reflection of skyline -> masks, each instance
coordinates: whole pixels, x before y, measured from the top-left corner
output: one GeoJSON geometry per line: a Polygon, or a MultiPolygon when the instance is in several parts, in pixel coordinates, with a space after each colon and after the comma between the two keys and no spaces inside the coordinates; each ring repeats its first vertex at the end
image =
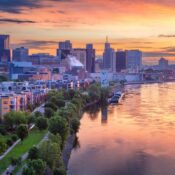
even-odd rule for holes
{"type": "Polygon", "coordinates": [[[175,169],[174,165],[175,163],[175,132],[174,103],[175,95],[173,92],[175,83],[168,83],[164,84],[141,85],[140,88],[133,86],[133,89],[130,89],[126,97],[122,102],[122,105],[115,106],[108,109],[107,122],[102,126],[102,119],[106,120],[106,110],[102,116],[102,111],[96,113],[96,119],[92,120],[88,114],[85,114],[81,122],[81,128],[78,135],[81,146],[78,150],[72,152],[69,166],[69,170],[76,173],[70,175],[98,175],[96,174],[105,175],[150,175],[154,174],[161,175],[174,175],[175,169]],[[162,102],[163,98],[167,101],[162,102]]]}
{"type": "Polygon", "coordinates": [[[108,117],[108,110],[107,106],[103,107],[101,109],[101,123],[103,124],[107,123],[108,117]]]}

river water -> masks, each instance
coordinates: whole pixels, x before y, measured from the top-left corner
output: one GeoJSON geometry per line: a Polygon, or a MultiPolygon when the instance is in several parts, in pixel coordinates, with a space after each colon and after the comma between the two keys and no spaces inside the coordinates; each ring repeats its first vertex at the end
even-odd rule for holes
{"type": "Polygon", "coordinates": [[[103,109],[97,112],[91,113],[85,113],[82,118],[80,130],[77,135],[79,144],[73,149],[69,163],[68,170],[68,175],[175,175],[175,83],[169,83],[165,84],[135,85],[125,87],[127,93],[124,99],[116,106],[109,106],[108,109],[103,109]]]}

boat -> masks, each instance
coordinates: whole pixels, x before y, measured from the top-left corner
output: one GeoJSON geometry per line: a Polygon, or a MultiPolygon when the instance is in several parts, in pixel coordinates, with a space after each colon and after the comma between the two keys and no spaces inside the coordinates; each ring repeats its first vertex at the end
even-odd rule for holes
{"type": "Polygon", "coordinates": [[[116,91],[118,92],[115,92],[111,99],[109,101],[110,104],[115,104],[120,102],[124,95],[124,93],[120,91],[116,91]]]}

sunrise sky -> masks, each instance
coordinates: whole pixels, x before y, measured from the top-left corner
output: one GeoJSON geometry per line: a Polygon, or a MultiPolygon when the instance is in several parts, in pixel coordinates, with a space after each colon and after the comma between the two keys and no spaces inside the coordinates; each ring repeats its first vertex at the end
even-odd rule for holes
{"type": "Polygon", "coordinates": [[[11,38],[11,47],[24,46],[30,48],[30,53],[43,52],[48,52],[55,55],[58,41],[68,39],[72,41],[74,47],[85,47],[85,43],[93,42],[99,56],[102,53],[106,36],[108,36],[113,48],[116,49],[141,49],[144,53],[144,62],[150,64],[156,62],[161,56],[167,58],[175,63],[175,4],[174,0],[0,0],[0,30],[2,34],[10,34],[11,38]]]}

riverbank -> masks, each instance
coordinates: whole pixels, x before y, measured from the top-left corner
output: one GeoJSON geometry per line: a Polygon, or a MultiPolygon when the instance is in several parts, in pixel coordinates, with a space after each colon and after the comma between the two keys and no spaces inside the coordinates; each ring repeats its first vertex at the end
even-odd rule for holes
{"type": "Polygon", "coordinates": [[[137,84],[135,85],[140,84],[158,84],[156,83],[160,84],[165,83],[169,83],[173,82],[171,83],[175,82],[175,80],[168,80],[166,81],[144,81],[132,82],[128,82],[124,84],[127,85],[133,85],[137,84]]]}
{"type": "MultiPolygon", "coordinates": [[[[76,138],[76,133],[69,135],[69,137],[67,139],[66,143],[62,152],[62,158],[64,165],[67,171],[69,161],[71,154],[73,147],[74,149],[74,145],[76,138]]],[[[83,109],[84,110],[93,105],[95,105],[99,103],[99,101],[95,101],[87,104],[86,105],[83,109]]],[[[82,113],[81,115],[83,115],[83,111],[82,113]]],[[[81,120],[81,116],[80,117],[81,120]]]]}

